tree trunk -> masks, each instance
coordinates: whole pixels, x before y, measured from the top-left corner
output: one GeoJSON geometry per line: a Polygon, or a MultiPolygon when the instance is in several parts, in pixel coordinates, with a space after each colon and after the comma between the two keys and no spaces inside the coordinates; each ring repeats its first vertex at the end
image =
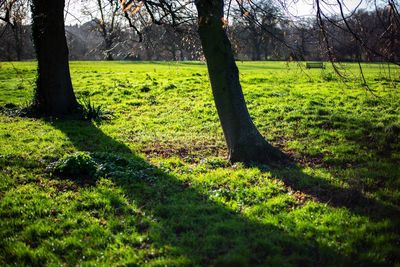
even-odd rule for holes
{"type": "Polygon", "coordinates": [[[114,59],[111,52],[109,51],[107,51],[106,54],[106,58],[104,58],[108,61],[113,61],[114,59]]]}
{"type": "Polygon", "coordinates": [[[253,48],[252,55],[253,53],[252,60],[255,61],[260,61],[261,59],[261,41],[256,34],[258,34],[259,33],[255,32],[252,34],[254,35],[252,39],[253,48]]]}
{"type": "Polygon", "coordinates": [[[64,0],[51,1],[45,0],[32,0],[31,11],[32,9],[32,35],[38,62],[38,77],[36,83],[36,89],[33,106],[37,112],[47,115],[64,115],[71,114],[78,106],[73,90],[70,75],[68,57],[68,49],[65,35],[64,18],[64,0]]]}
{"type": "Polygon", "coordinates": [[[112,41],[109,37],[105,37],[105,45],[106,55],[105,59],[108,61],[111,61],[115,59],[113,59],[112,50],[112,46],[113,42],[112,41]]]}
{"type": "Polygon", "coordinates": [[[23,41],[22,32],[22,25],[20,25],[16,22],[15,21],[12,27],[13,35],[14,33],[15,47],[16,59],[17,61],[21,61],[22,49],[22,39],[23,41]]]}
{"type": "Polygon", "coordinates": [[[230,42],[226,34],[223,23],[223,0],[200,0],[195,2],[198,12],[199,32],[202,45],[207,64],[211,85],[216,106],[228,148],[230,161],[235,162],[268,162],[280,160],[283,154],[278,150],[271,146],[262,136],[256,128],[252,121],[247,109],[239,80],[239,73],[234,58],[230,42]]]}

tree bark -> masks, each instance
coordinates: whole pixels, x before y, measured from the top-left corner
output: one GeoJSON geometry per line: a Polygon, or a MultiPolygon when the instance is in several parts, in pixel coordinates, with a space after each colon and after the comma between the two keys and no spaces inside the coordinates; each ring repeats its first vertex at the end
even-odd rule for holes
{"type": "MultiPolygon", "coordinates": [[[[259,39],[261,39],[258,32],[254,29],[251,31],[252,33],[251,43],[252,47],[252,60],[255,61],[260,61],[261,59],[261,44],[262,40],[259,39]]],[[[256,27],[256,25],[251,26],[254,27],[256,27]]]]}
{"type": "Polygon", "coordinates": [[[111,61],[115,59],[113,59],[112,50],[112,46],[113,42],[110,36],[106,36],[104,37],[105,39],[105,49],[106,55],[105,59],[108,61],[111,61]]]}
{"type": "Polygon", "coordinates": [[[283,154],[268,143],[262,136],[254,125],[247,109],[239,79],[239,73],[234,58],[230,42],[224,29],[223,16],[223,0],[197,0],[196,5],[198,13],[199,33],[208,69],[214,99],[223,130],[229,153],[229,159],[233,162],[261,162],[266,163],[282,159],[283,154]]]}
{"type": "Polygon", "coordinates": [[[64,16],[64,0],[49,1],[47,0],[32,0],[31,11],[32,9],[32,35],[38,62],[38,74],[33,106],[37,112],[47,115],[66,115],[74,112],[78,106],[73,90],[70,75],[68,57],[68,49],[65,35],[64,16]]]}
{"type": "Polygon", "coordinates": [[[22,56],[22,49],[23,45],[22,42],[23,38],[22,33],[23,30],[22,25],[15,21],[14,22],[11,27],[14,35],[15,45],[16,60],[19,61],[21,61],[22,56]]]}

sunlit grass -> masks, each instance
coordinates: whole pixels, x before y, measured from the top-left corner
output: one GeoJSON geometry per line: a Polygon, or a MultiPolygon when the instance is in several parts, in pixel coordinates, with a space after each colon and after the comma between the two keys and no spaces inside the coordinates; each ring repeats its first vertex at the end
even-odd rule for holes
{"type": "Polygon", "coordinates": [[[113,119],[100,122],[12,117],[6,111],[9,104],[24,105],[31,99],[35,76],[35,62],[9,63],[0,63],[0,200],[0,265],[139,265],[162,266],[206,265],[333,266],[376,265],[389,266],[399,264],[400,137],[400,94],[398,89],[399,71],[392,68],[389,78],[388,69],[378,64],[363,65],[371,94],[359,78],[356,65],[346,65],[348,73],[352,72],[345,83],[335,76],[331,68],[302,70],[295,63],[273,62],[239,62],[240,76],[249,110],[257,126],[266,138],[293,158],[295,164],[282,166],[230,164],[226,159],[225,144],[214,105],[205,65],[200,62],[175,63],[163,62],[146,63],[114,62],[71,62],[71,73],[77,98],[87,99],[113,113],[113,119]],[[90,178],[83,175],[60,175],[50,168],[52,163],[81,151],[97,171],[90,178]]]}

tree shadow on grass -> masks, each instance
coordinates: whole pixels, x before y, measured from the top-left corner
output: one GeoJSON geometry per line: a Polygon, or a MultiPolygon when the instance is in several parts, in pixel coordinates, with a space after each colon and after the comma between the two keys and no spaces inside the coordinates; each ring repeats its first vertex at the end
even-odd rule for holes
{"type": "Polygon", "coordinates": [[[379,221],[385,218],[398,221],[400,217],[400,207],[368,197],[358,189],[350,187],[349,188],[345,188],[334,185],[321,177],[310,175],[306,173],[294,163],[286,167],[280,168],[270,168],[263,166],[258,166],[261,171],[268,171],[275,177],[281,180],[294,191],[298,191],[307,195],[319,202],[328,204],[333,207],[339,207],[348,209],[353,213],[368,217],[373,220],[379,221]]]}
{"type": "MultiPolygon", "coordinates": [[[[148,230],[151,241],[159,248],[172,247],[176,257],[184,257],[189,260],[189,265],[253,266],[257,265],[268,266],[285,266],[289,265],[300,266],[335,266],[348,265],[361,259],[352,259],[325,245],[317,242],[315,237],[305,238],[303,234],[294,229],[290,232],[274,225],[252,220],[230,210],[222,205],[210,200],[208,196],[199,192],[186,183],[152,165],[133,153],[126,145],[108,136],[95,126],[89,122],[69,120],[71,121],[57,121],[53,123],[54,127],[64,132],[69,139],[78,150],[99,153],[114,154],[127,160],[128,167],[134,170],[128,175],[111,177],[116,185],[122,189],[126,197],[137,204],[144,211],[153,217],[154,223],[148,230]]],[[[308,179],[317,179],[310,176],[308,179]]]]}
{"type": "Polygon", "coordinates": [[[398,153],[400,136],[400,126],[394,123],[386,126],[373,124],[370,120],[359,117],[349,117],[342,114],[333,114],[329,116],[319,116],[314,119],[324,130],[338,130],[342,134],[341,138],[346,139],[345,143],[355,147],[353,153],[337,153],[336,158],[331,155],[327,157],[314,158],[305,156],[305,164],[313,166],[320,166],[325,169],[339,180],[338,176],[349,174],[346,170],[350,168],[353,180],[344,179],[349,183],[349,188],[336,187],[323,179],[305,174],[299,167],[272,170],[275,176],[283,180],[287,185],[311,195],[320,201],[338,207],[345,207],[357,213],[377,219],[382,219],[382,217],[400,218],[400,207],[394,196],[386,203],[366,197],[366,192],[372,194],[379,190],[386,189],[397,185],[398,161],[392,154],[398,153]],[[360,181],[364,178],[368,179],[369,186],[360,181]]]}

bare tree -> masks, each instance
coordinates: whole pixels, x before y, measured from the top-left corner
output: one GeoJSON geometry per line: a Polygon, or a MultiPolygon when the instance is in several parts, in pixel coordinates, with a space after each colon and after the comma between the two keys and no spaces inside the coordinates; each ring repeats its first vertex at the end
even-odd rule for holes
{"type": "Polygon", "coordinates": [[[215,102],[227,144],[229,153],[229,159],[234,162],[236,161],[247,162],[255,161],[262,162],[269,162],[279,160],[282,156],[280,152],[269,144],[262,136],[254,125],[247,109],[239,80],[239,72],[234,59],[230,42],[227,36],[224,25],[224,5],[223,1],[214,1],[200,0],[196,2],[196,7],[198,11],[199,31],[200,37],[207,62],[208,70],[215,102]]]}
{"type": "Polygon", "coordinates": [[[0,20],[4,22],[5,26],[0,34],[0,38],[4,34],[8,27],[12,28],[11,29],[14,41],[14,45],[13,46],[15,50],[16,58],[19,61],[22,57],[22,53],[24,45],[24,35],[26,34],[27,28],[23,26],[28,17],[27,11],[28,9],[28,0],[4,0],[0,2],[0,20]]]}
{"type": "Polygon", "coordinates": [[[119,35],[120,27],[120,15],[122,15],[121,6],[118,0],[95,0],[91,3],[86,0],[84,0],[83,3],[84,8],[82,10],[83,14],[90,17],[94,24],[95,25],[94,30],[100,33],[103,40],[103,42],[99,48],[104,52],[104,58],[107,60],[113,60],[113,51],[117,45],[117,39],[119,35]]]}
{"type": "MultiPolygon", "coordinates": [[[[400,65],[399,61],[400,59],[398,49],[400,42],[400,16],[398,11],[399,3],[394,0],[389,0],[380,4],[375,0],[371,2],[361,1],[355,8],[349,9],[343,0],[334,0],[332,3],[319,0],[315,0],[316,12],[316,17],[321,36],[321,42],[333,67],[338,74],[343,75],[340,69],[335,63],[337,60],[338,43],[344,45],[338,36],[347,36],[347,40],[351,40],[349,45],[353,51],[355,59],[359,63],[363,60],[371,59],[400,65]],[[370,11],[360,10],[365,6],[369,3],[375,4],[370,11]],[[368,30],[372,25],[372,31],[368,30]]],[[[361,65],[359,64],[362,78],[366,84],[361,65]]]]}
{"type": "Polygon", "coordinates": [[[252,6],[250,11],[246,10],[243,5],[236,5],[231,13],[231,18],[233,18],[234,22],[237,26],[236,29],[238,32],[236,38],[239,38],[244,45],[244,47],[250,50],[251,56],[251,60],[261,60],[262,58],[267,59],[272,54],[269,50],[271,47],[273,39],[267,32],[265,29],[273,33],[277,36],[282,36],[282,30],[279,24],[282,20],[281,15],[277,7],[273,3],[256,0],[252,6]]]}
{"type": "Polygon", "coordinates": [[[38,62],[38,74],[34,99],[33,108],[38,112],[42,114],[59,116],[73,113],[79,106],[76,100],[72,86],[70,75],[68,57],[68,49],[65,35],[64,16],[64,0],[52,2],[45,0],[32,0],[31,8],[32,14],[32,35],[38,62]]]}

